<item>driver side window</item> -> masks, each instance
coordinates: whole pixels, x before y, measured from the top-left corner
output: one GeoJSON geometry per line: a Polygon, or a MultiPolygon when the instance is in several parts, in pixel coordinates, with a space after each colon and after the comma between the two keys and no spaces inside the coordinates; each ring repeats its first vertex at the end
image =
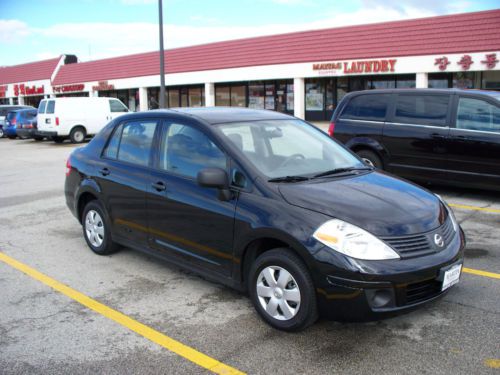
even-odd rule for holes
{"type": "Polygon", "coordinates": [[[160,168],[164,170],[185,176],[195,178],[201,169],[211,167],[217,167],[226,170],[227,164],[227,157],[204,133],[191,126],[182,124],[172,123],[168,127],[163,136],[160,153],[160,168]]]}

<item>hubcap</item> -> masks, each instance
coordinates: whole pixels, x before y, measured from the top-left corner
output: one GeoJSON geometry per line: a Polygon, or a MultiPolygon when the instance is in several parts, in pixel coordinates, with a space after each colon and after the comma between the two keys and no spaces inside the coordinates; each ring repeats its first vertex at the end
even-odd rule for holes
{"type": "Polygon", "coordinates": [[[74,135],[74,139],[78,142],[79,142],[83,141],[84,137],[83,132],[79,131],[76,131],[74,135]]]}
{"type": "Polygon", "coordinates": [[[103,243],[104,237],[104,224],[102,219],[98,212],[94,210],[90,210],[87,214],[85,220],[85,230],[87,238],[91,244],[95,247],[99,247],[103,243]]]}
{"type": "Polygon", "coordinates": [[[278,320],[288,320],[293,318],[298,312],[300,307],[301,297],[299,288],[294,278],[288,271],[281,267],[277,266],[268,266],[261,271],[257,279],[256,285],[256,289],[259,301],[262,307],[268,315],[278,320]]]}

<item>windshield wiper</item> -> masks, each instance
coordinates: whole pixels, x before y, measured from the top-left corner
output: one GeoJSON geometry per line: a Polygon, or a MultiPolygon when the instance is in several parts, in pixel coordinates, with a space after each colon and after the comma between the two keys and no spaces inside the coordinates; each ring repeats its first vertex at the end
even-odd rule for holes
{"type": "Polygon", "coordinates": [[[317,178],[327,176],[343,173],[361,170],[371,170],[374,168],[368,167],[350,167],[346,168],[338,168],[330,170],[314,175],[313,178],[317,178]]]}
{"type": "Polygon", "coordinates": [[[280,177],[269,179],[268,182],[297,182],[309,180],[309,178],[304,176],[283,176],[285,177],[280,177]]]}

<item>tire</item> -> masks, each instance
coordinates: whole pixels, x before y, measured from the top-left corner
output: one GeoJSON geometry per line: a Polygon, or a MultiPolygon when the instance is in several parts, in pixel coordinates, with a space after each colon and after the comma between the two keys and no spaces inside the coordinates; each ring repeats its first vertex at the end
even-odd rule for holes
{"type": "Polygon", "coordinates": [[[379,169],[383,169],[383,164],[380,158],[375,152],[368,150],[360,150],[355,153],[365,162],[365,163],[371,166],[375,167],[379,169]]]}
{"type": "Polygon", "coordinates": [[[84,237],[87,244],[93,252],[99,255],[108,255],[118,250],[118,245],[112,241],[111,237],[109,220],[101,204],[96,200],[91,200],[85,207],[82,214],[82,228],[84,237]]]}
{"type": "Polygon", "coordinates": [[[3,138],[4,136],[4,132],[2,128],[0,128],[0,138],[3,138]]]}
{"type": "Polygon", "coordinates": [[[251,266],[248,279],[250,296],[255,308],[262,319],[274,328],[289,332],[302,330],[314,323],[318,316],[316,295],[314,285],[308,269],[301,259],[292,253],[290,249],[281,248],[268,251],[259,256],[251,266]],[[284,277],[284,282],[280,280],[280,275],[284,277]],[[275,313],[266,312],[267,308],[275,313]]]}
{"type": "Polygon", "coordinates": [[[44,137],[40,136],[35,136],[33,137],[35,141],[43,141],[44,137]]]}
{"type": "Polygon", "coordinates": [[[86,136],[86,132],[84,128],[80,126],[73,128],[70,133],[70,139],[71,143],[75,144],[84,142],[86,136]]]}
{"type": "Polygon", "coordinates": [[[59,143],[59,144],[64,142],[64,137],[57,136],[53,136],[55,137],[52,137],[52,139],[55,143],[59,143]]]}
{"type": "Polygon", "coordinates": [[[8,136],[9,139],[13,140],[17,138],[17,136],[8,136]]]}

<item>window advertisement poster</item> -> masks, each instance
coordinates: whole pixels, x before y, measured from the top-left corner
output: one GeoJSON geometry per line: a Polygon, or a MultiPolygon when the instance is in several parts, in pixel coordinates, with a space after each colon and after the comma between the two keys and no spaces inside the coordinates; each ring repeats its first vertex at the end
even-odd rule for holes
{"type": "Polygon", "coordinates": [[[264,97],[260,96],[249,96],[249,102],[248,107],[254,109],[264,109],[264,97]]]}
{"type": "Polygon", "coordinates": [[[266,96],[265,101],[265,109],[267,109],[274,110],[275,106],[275,100],[274,96],[266,96]]]}
{"type": "Polygon", "coordinates": [[[308,92],[306,96],[306,110],[313,111],[322,111],[324,108],[324,98],[323,93],[318,93],[314,91],[310,92],[308,92]]]}

